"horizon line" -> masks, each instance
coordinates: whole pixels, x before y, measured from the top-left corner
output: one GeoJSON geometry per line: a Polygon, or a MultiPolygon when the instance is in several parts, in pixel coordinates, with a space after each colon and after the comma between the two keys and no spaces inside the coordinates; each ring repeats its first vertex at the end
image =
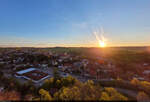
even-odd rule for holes
{"type": "MultiPolygon", "coordinates": [[[[61,46],[47,47],[24,47],[22,46],[18,47],[20,46],[13,47],[15,46],[11,47],[12,46],[8,47],[0,46],[0,48],[102,48],[102,47],[96,47],[92,46],[94,47],[81,46],[61,46]]],[[[125,47],[150,47],[150,45],[146,45],[148,46],[111,46],[103,47],[104,48],[102,49],[108,48],[112,48],[125,47]]]]}

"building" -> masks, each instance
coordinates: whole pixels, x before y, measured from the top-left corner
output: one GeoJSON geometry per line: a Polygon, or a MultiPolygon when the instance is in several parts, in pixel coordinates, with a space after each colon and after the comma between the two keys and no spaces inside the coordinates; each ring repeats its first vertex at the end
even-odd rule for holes
{"type": "Polygon", "coordinates": [[[23,78],[29,80],[31,80],[35,83],[37,83],[41,81],[46,79],[47,78],[51,76],[46,73],[40,71],[35,68],[30,68],[28,69],[22,70],[15,73],[15,76],[18,78],[23,78]]]}

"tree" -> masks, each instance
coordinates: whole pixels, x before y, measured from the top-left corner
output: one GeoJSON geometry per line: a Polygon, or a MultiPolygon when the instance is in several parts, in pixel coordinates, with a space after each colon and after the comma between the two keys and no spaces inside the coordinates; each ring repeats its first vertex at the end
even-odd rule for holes
{"type": "Polygon", "coordinates": [[[4,74],[1,70],[0,73],[0,80],[3,76],[4,74]]]}
{"type": "Polygon", "coordinates": [[[44,90],[45,89],[41,89],[40,88],[39,93],[41,96],[41,100],[48,101],[52,100],[52,98],[48,91],[44,90]]]}
{"type": "Polygon", "coordinates": [[[148,90],[150,90],[150,82],[146,81],[141,81],[141,86],[148,90]]]}
{"type": "Polygon", "coordinates": [[[134,78],[135,79],[131,80],[131,84],[142,87],[143,88],[147,90],[150,90],[150,82],[146,81],[139,81],[138,79],[134,78]]]}
{"type": "Polygon", "coordinates": [[[3,69],[4,68],[4,64],[0,64],[0,69],[3,69]]]}
{"type": "Polygon", "coordinates": [[[75,82],[75,78],[74,78],[70,76],[66,77],[58,79],[54,78],[50,78],[49,80],[45,80],[44,85],[43,83],[42,88],[46,90],[50,90],[51,88],[55,88],[59,89],[63,87],[64,85],[65,87],[68,86],[73,85],[75,82]]]}
{"type": "Polygon", "coordinates": [[[61,88],[59,91],[54,94],[54,99],[59,100],[99,100],[99,99],[101,92],[101,88],[98,86],[94,85],[93,81],[90,80],[85,83],[82,83],[78,81],[76,81],[76,82],[73,86],[65,87],[61,88]]]}
{"type": "Polygon", "coordinates": [[[150,97],[146,94],[143,92],[139,92],[137,96],[138,97],[136,97],[138,102],[149,102],[150,101],[150,97]]]}
{"type": "Polygon", "coordinates": [[[80,97],[80,93],[81,95],[80,90],[79,88],[74,86],[75,87],[69,88],[65,88],[67,87],[62,88],[58,93],[57,91],[54,95],[54,98],[57,100],[81,100],[80,97]]]}
{"type": "Polygon", "coordinates": [[[69,76],[67,77],[61,78],[61,83],[62,87],[65,86],[65,87],[71,85],[73,85],[75,82],[75,78],[71,77],[73,76],[69,76]]]}
{"type": "Polygon", "coordinates": [[[91,80],[86,81],[88,82],[83,83],[83,86],[81,83],[81,87],[79,87],[81,90],[81,94],[82,92],[81,97],[85,100],[99,100],[99,98],[101,94],[101,87],[99,85],[95,85],[93,81],[91,80]],[[84,97],[86,98],[83,98],[84,97]]]}
{"type": "Polygon", "coordinates": [[[28,92],[31,93],[33,93],[33,95],[36,91],[37,90],[32,81],[33,80],[28,80],[27,83],[28,92]]]}
{"type": "Polygon", "coordinates": [[[0,99],[1,101],[6,100],[11,100],[15,101],[20,100],[20,93],[19,93],[15,91],[7,91],[5,92],[0,92],[0,99]]]}
{"type": "Polygon", "coordinates": [[[55,80],[60,79],[60,75],[57,68],[54,68],[53,71],[53,75],[55,80]]]}
{"type": "Polygon", "coordinates": [[[141,83],[140,82],[138,79],[134,78],[133,78],[130,83],[133,85],[137,86],[141,83]]]}
{"type": "Polygon", "coordinates": [[[111,100],[110,97],[106,92],[102,92],[101,95],[100,100],[109,101],[111,100]]]}
{"type": "Polygon", "coordinates": [[[42,88],[46,90],[50,90],[51,87],[53,87],[53,83],[52,85],[54,78],[53,78],[48,79],[50,80],[46,79],[43,85],[42,84],[42,88]]]}
{"type": "Polygon", "coordinates": [[[105,89],[105,92],[107,92],[110,98],[110,100],[117,100],[121,101],[123,100],[127,100],[129,99],[118,92],[116,92],[118,91],[113,88],[109,87],[108,87],[103,89],[105,89]]]}
{"type": "Polygon", "coordinates": [[[56,81],[56,86],[59,88],[61,88],[61,81],[59,80],[56,81]]]}

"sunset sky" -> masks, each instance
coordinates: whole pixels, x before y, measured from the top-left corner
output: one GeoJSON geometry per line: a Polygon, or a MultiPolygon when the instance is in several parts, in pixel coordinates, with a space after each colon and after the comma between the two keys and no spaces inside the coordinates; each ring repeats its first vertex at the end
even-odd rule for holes
{"type": "MultiPolygon", "coordinates": [[[[97,30],[103,30],[103,35],[106,39],[107,46],[146,46],[150,45],[150,0],[0,0],[0,47],[42,47],[65,46],[77,46],[94,47],[98,46],[98,41],[93,33],[97,30]]],[[[99,33],[100,37],[102,33],[99,33]]]]}

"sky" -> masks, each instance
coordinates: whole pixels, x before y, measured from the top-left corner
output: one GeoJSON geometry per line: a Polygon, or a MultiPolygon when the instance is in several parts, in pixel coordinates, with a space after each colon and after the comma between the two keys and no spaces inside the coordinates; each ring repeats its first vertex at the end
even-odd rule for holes
{"type": "Polygon", "coordinates": [[[95,35],[92,33],[99,31],[97,35],[101,38],[102,35],[106,39],[105,42],[108,46],[149,46],[150,44],[150,0],[0,0],[0,47],[53,47],[57,46],[74,47],[98,47],[98,42],[95,35]]]}

